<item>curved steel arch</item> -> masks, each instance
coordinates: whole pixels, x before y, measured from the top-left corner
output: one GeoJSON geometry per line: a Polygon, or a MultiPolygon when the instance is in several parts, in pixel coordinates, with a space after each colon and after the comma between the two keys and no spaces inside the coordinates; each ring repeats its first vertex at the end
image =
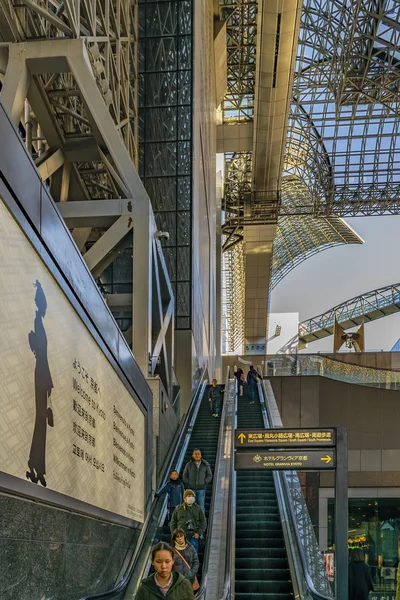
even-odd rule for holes
{"type": "Polygon", "coordinates": [[[286,217],[279,218],[276,236],[274,241],[270,284],[271,290],[290,272],[297,266],[310,257],[323,251],[339,245],[348,244],[361,244],[365,241],[342,219],[337,217],[323,218],[316,218],[308,216],[293,219],[286,217]]]}
{"type": "MultiPolygon", "coordinates": [[[[400,89],[400,70],[399,66],[400,46],[400,4],[392,0],[334,0],[328,3],[317,0],[304,0],[294,82],[291,120],[288,131],[287,149],[298,133],[298,121],[305,110],[317,130],[329,154],[333,171],[333,186],[327,185],[317,194],[303,195],[296,204],[282,204],[281,215],[302,214],[353,216],[358,215],[392,214],[400,212],[400,156],[398,150],[400,143],[399,115],[400,89]]],[[[323,160],[313,176],[320,180],[324,169],[323,160]]],[[[309,177],[303,177],[303,184],[310,186],[309,177]]]]}

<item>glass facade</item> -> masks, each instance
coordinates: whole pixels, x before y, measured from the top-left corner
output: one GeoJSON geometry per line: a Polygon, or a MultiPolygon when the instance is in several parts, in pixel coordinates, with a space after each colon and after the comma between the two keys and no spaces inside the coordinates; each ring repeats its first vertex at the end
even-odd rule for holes
{"type": "Polygon", "coordinates": [[[193,11],[192,0],[157,1],[139,0],[139,72],[140,86],[139,111],[140,123],[139,134],[140,174],[151,200],[158,228],[169,233],[169,239],[162,241],[164,255],[175,296],[176,329],[191,329],[192,233],[192,31],[193,11]]]}
{"type": "MultiPolygon", "coordinates": [[[[376,594],[378,598],[385,598],[380,593],[390,593],[385,597],[389,600],[395,595],[396,585],[396,571],[400,556],[400,498],[350,498],[349,503],[349,550],[356,547],[364,548],[365,556],[370,568],[376,594]]],[[[334,549],[334,499],[328,499],[328,552],[334,549]]]]}

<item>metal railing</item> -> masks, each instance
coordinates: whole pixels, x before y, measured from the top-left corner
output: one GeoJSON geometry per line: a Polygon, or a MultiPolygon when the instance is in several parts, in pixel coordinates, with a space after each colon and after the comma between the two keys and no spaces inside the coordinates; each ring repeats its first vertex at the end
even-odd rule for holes
{"type": "MultiPolygon", "coordinates": [[[[122,576],[114,587],[107,591],[85,596],[79,600],[105,600],[109,598],[119,599],[123,597],[135,573],[135,582],[139,584],[144,575],[149,563],[150,549],[154,542],[167,511],[167,497],[154,499],[131,558],[122,576]]],[[[206,369],[204,369],[198,383],[189,409],[181,426],[169,459],[165,466],[161,480],[160,487],[166,483],[172,468],[179,470],[181,468],[193,428],[200,406],[206,384],[202,380],[206,369]]]]}
{"type": "Polygon", "coordinates": [[[237,424],[237,388],[236,390],[237,383],[235,377],[235,383],[229,381],[229,368],[228,366],[227,382],[229,382],[228,392],[234,394],[232,417],[230,445],[230,464],[229,487],[229,498],[227,524],[226,550],[225,557],[225,573],[223,591],[220,600],[234,600],[235,594],[234,586],[235,576],[236,540],[235,532],[236,522],[236,473],[234,465],[235,438],[234,434],[237,424]]]}
{"type": "Polygon", "coordinates": [[[329,357],[318,355],[297,354],[295,355],[273,355],[265,357],[264,367],[263,372],[264,376],[321,376],[340,381],[355,384],[373,387],[396,390],[400,390],[400,371],[367,367],[348,363],[329,357]]]}
{"type": "Polygon", "coordinates": [[[196,596],[196,600],[203,600],[206,598],[207,576],[209,565],[210,549],[212,536],[211,535],[213,528],[214,512],[216,493],[219,477],[219,472],[221,463],[221,459],[224,451],[224,445],[222,441],[224,434],[224,425],[227,407],[226,394],[229,383],[229,367],[225,387],[225,396],[223,404],[223,408],[221,414],[220,427],[217,448],[218,448],[217,452],[213,477],[213,484],[207,529],[208,533],[206,539],[201,585],[196,596]]]}

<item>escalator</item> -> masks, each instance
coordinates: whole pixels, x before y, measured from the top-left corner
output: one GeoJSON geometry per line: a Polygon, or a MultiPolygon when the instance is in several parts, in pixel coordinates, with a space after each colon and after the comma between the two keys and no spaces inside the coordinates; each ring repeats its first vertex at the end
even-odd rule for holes
{"type": "MultiPolygon", "coordinates": [[[[288,600],[293,598],[293,589],[279,511],[276,491],[272,471],[238,470],[236,478],[236,548],[235,571],[235,597],[250,600],[254,599],[267,600],[288,600]]],[[[237,421],[237,428],[264,429],[264,424],[260,403],[257,395],[255,404],[249,404],[249,399],[246,395],[238,398],[237,421]]]]}
{"type": "MultiPolygon", "coordinates": [[[[203,458],[208,462],[214,475],[216,466],[220,427],[220,417],[216,418],[211,416],[208,398],[209,387],[204,384],[197,390],[166,465],[160,483],[162,485],[167,481],[171,470],[176,468],[182,475],[184,467],[191,457],[194,448],[200,448],[203,458]]],[[[171,536],[167,520],[167,499],[165,495],[154,500],[142,531],[141,537],[117,585],[112,589],[106,592],[84,597],[80,600],[105,600],[109,598],[116,600],[129,600],[134,597],[140,581],[147,575],[150,564],[150,551],[152,546],[160,540],[170,542],[171,536]]],[[[205,538],[212,525],[212,517],[210,510],[214,488],[213,483],[206,492],[206,507],[207,528],[205,538]]],[[[202,568],[206,563],[205,549],[209,547],[201,540],[199,549],[200,569],[198,577],[200,582],[202,574],[202,568]]],[[[203,596],[200,588],[199,597],[203,596]]],[[[220,415],[222,410],[221,400],[220,415]]]]}
{"type": "MultiPolygon", "coordinates": [[[[209,386],[207,386],[203,396],[195,424],[191,436],[190,441],[185,454],[181,471],[182,476],[184,467],[191,458],[193,450],[197,448],[201,450],[203,459],[209,462],[212,472],[215,473],[215,467],[220,424],[220,417],[216,418],[211,415],[208,397],[209,386]]],[[[207,529],[208,531],[210,504],[211,506],[212,488],[209,486],[206,492],[205,509],[205,513],[207,520],[207,529]]],[[[167,521],[165,520],[162,531],[162,540],[170,543],[171,535],[167,521]]],[[[200,540],[199,551],[200,571],[198,577],[200,581],[204,555],[204,541],[200,540]]],[[[220,408],[220,415],[222,408],[222,402],[220,408]]]]}

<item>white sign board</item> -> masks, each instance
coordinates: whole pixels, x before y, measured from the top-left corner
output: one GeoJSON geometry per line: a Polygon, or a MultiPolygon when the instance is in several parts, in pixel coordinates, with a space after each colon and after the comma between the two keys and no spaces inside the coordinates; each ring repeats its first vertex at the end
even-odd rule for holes
{"type": "Polygon", "coordinates": [[[0,198],[0,415],[0,470],[7,473],[98,507],[140,522],[144,522],[145,482],[145,416],[65,295],[0,198]]]}

